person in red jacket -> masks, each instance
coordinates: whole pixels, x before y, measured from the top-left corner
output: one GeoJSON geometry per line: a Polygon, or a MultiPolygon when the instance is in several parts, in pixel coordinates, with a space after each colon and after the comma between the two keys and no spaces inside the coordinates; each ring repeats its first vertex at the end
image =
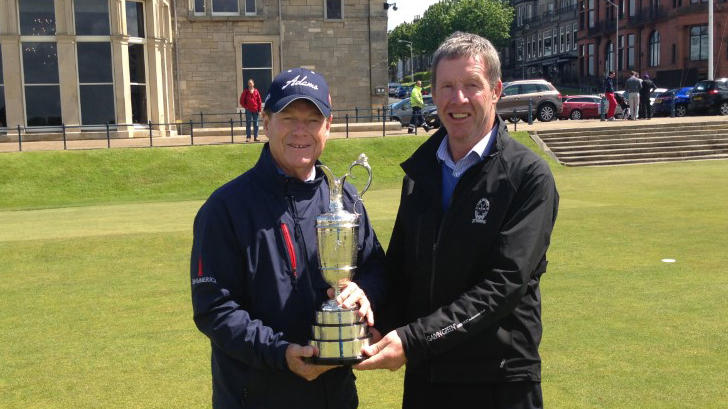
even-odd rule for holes
{"type": "Polygon", "coordinates": [[[259,91],[255,88],[253,79],[249,78],[247,85],[247,88],[241,93],[240,100],[240,106],[246,110],[246,142],[250,142],[251,132],[251,122],[254,124],[254,140],[258,142],[258,116],[262,109],[262,100],[259,91]]]}

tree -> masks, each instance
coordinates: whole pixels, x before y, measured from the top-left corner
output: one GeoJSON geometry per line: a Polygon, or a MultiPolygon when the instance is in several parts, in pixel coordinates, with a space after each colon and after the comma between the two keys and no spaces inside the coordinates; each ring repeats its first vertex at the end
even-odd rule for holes
{"type": "MultiPolygon", "coordinates": [[[[390,67],[396,65],[397,61],[406,59],[410,57],[410,51],[409,46],[405,43],[401,43],[399,40],[412,41],[414,29],[414,24],[405,22],[395,27],[388,35],[388,60],[390,67]]],[[[414,48],[413,53],[416,51],[414,48]]]]}
{"type": "Polygon", "coordinates": [[[407,45],[397,42],[401,39],[413,42],[413,53],[418,54],[424,54],[433,53],[442,42],[451,34],[456,31],[462,31],[480,35],[490,40],[496,48],[506,46],[510,37],[510,30],[514,15],[513,8],[504,1],[500,0],[443,0],[429,7],[420,19],[412,23],[403,23],[390,32],[389,47],[390,63],[409,57],[407,45]]]}
{"type": "Polygon", "coordinates": [[[510,29],[514,16],[514,12],[513,8],[503,1],[497,0],[458,0],[454,2],[451,13],[450,28],[452,32],[459,31],[467,32],[479,35],[491,41],[496,48],[506,47],[510,38],[510,29]]]}
{"type": "Polygon", "coordinates": [[[422,17],[414,22],[414,38],[413,42],[415,48],[424,54],[433,53],[442,42],[448,36],[452,33],[451,24],[453,4],[453,0],[444,0],[430,6],[425,12],[422,17]]]}

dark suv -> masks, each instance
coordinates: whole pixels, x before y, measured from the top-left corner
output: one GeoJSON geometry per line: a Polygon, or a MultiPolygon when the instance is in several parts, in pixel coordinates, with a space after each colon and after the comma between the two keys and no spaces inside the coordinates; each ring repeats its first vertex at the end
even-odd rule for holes
{"type": "Polygon", "coordinates": [[[517,119],[528,119],[529,105],[530,100],[532,103],[532,111],[533,117],[545,122],[558,118],[562,111],[562,100],[561,95],[557,89],[548,81],[541,79],[533,79],[529,80],[522,80],[504,83],[502,92],[499,100],[496,106],[497,113],[503,117],[513,122],[517,119]]]}
{"type": "Polygon", "coordinates": [[[722,115],[728,115],[728,78],[720,78],[715,80],[704,80],[697,83],[691,92],[688,109],[691,113],[708,111],[718,113],[722,115]]]}

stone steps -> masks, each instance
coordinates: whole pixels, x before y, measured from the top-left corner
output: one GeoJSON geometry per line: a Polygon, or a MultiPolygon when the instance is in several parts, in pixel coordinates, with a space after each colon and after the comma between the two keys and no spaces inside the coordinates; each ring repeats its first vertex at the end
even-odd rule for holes
{"type": "Polygon", "coordinates": [[[644,122],[639,122],[625,126],[599,127],[588,129],[551,130],[532,133],[532,138],[559,162],[568,166],[598,166],[687,160],[728,159],[728,121],[707,123],[650,125],[644,122]]]}

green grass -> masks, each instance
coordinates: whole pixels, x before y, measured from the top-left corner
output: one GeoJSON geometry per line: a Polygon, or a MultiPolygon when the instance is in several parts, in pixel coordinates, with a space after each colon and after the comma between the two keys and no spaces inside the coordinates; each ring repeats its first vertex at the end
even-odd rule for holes
{"type": "MultiPolygon", "coordinates": [[[[210,407],[209,343],[193,326],[189,298],[188,265],[192,218],[211,190],[255,163],[260,146],[227,146],[71,152],[36,152],[0,155],[0,408],[189,408],[210,407]]],[[[542,280],[544,335],[542,346],[544,395],[548,408],[724,408],[728,397],[723,378],[728,360],[727,276],[728,184],[721,182],[728,171],[728,160],[600,168],[563,168],[551,162],[561,196],[560,211],[549,254],[549,270],[542,280]],[[677,263],[662,263],[662,258],[675,258],[677,263]]],[[[339,175],[361,151],[369,155],[376,181],[364,200],[381,241],[386,245],[397,208],[401,171],[397,165],[422,142],[421,136],[329,142],[324,160],[339,175]]],[[[357,373],[362,408],[399,408],[403,370],[357,373]]],[[[535,149],[522,132],[516,136],[535,149]]]]}

